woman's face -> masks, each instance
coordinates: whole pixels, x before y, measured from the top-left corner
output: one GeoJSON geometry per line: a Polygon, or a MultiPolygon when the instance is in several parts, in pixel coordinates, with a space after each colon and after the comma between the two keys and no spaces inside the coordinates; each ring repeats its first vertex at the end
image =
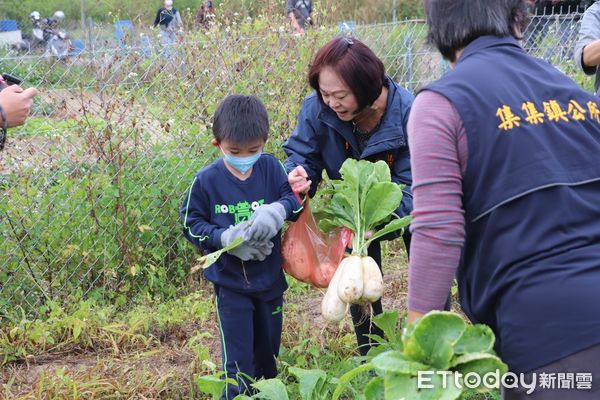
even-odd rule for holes
{"type": "Polygon", "coordinates": [[[329,67],[324,67],[319,74],[319,87],[323,102],[335,112],[338,118],[344,121],[350,121],[356,116],[358,109],[358,103],[356,98],[347,85],[335,71],[329,67]]]}

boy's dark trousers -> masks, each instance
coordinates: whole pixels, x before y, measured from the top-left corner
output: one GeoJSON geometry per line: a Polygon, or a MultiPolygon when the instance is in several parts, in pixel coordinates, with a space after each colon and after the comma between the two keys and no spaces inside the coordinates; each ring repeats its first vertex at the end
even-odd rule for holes
{"type": "Polygon", "coordinates": [[[252,392],[249,379],[274,378],[277,374],[276,359],[279,350],[282,330],[283,298],[281,294],[269,300],[263,300],[264,294],[244,294],[222,287],[215,286],[217,314],[220,330],[222,350],[222,366],[228,377],[238,381],[238,386],[228,384],[221,399],[231,400],[241,393],[252,392]]]}

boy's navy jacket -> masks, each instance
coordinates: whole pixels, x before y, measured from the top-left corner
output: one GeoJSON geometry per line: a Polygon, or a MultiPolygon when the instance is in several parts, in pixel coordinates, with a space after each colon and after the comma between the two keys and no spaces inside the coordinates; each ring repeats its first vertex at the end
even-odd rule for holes
{"type": "MultiPolygon", "coordinates": [[[[227,168],[221,157],[202,169],[196,174],[184,201],[181,213],[186,238],[205,252],[212,252],[221,248],[221,234],[231,226],[249,219],[256,208],[263,204],[280,202],[286,210],[286,219],[295,220],[302,208],[289,186],[286,173],[281,163],[271,155],[263,153],[253,167],[250,177],[243,181],[235,177],[227,168]]],[[[288,287],[282,270],[281,241],[280,234],[272,239],[274,245],[272,252],[264,261],[242,261],[236,257],[224,252],[215,264],[204,270],[205,277],[216,285],[225,287],[244,293],[254,293],[266,291],[273,296],[280,295],[288,287]]]]}
{"type": "Polygon", "coordinates": [[[352,123],[340,120],[333,111],[321,101],[315,92],[307,96],[303,102],[296,126],[291,136],[283,146],[288,158],[284,163],[288,172],[299,165],[303,166],[312,182],[310,196],[314,195],[321,179],[322,171],[325,169],[330,179],[340,179],[340,168],[347,158],[359,159],[392,161],[390,166],[392,181],[404,185],[402,202],[396,213],[401,216],[409,215],[412,210],[412,178],[406,132],[406,126],[413,99],[413,95],[393,82],[391,78],[386,77],[385,85],[388,89],[387,107],[378,127],[361,154],[353,128],[352,123]]]}

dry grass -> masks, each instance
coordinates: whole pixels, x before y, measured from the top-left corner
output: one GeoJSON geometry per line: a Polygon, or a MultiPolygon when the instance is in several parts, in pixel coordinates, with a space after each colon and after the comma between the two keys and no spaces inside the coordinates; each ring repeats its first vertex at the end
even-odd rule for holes
{"type": "MultiPolygon", "coordinates": [[[[0,372],[0,398],[21,399],[61,399],[65,398],[90,399],[152,399],[201,398],[195,391],[193,382],[194,374],[213,373],[220,363],[220,345],[214,309],[205,323],[190,321],[165,329],[150,329],[149,336],[154,338],[145,344],[118,352],[110,349],[78,352],[72,351],[31,356],[20,362],[7,365],[0,372]],[[205,349],[206,358],[195,353],[194,348],[205,349]]],[[[349,316],[339,326],[326,324],[320,314],[320,304],[323,294],[322,290],[309,288],[303,284],[293,284],[286,296],[286,307],[282,345],[290,350],[308,339],[311,345],[318,344],[321,353],[337,351],[341,357],[357,355],[353,348],[353,333],[349,316]]],[[[384,309],[397,309],[404,312],[407,288],[406,283],[407,275],[405,253],[393,243],[387,246],[387,256],[384,263],[385,279],[384,309]]],[[[207,285],[202,285],[202,296],[210,297],[212,293],[207,285]]]]}

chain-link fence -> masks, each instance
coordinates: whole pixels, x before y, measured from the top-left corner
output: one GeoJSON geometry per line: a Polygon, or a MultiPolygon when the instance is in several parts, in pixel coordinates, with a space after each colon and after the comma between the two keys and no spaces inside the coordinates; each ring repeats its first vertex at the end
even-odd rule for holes
{"type": "MultiPolygon", "coordinates": [[[[185,286],[187,272],[198,254],[182,237],[178,211],[193,174],[218,154],[210,143],[210,118],[217,104],[228,92],[254,94],[263,100],[271,116],[271,137],[267,149],[281,157],[281,142],[292,132],[302,99],[307,93],[306,73],[312,53],[340,31],[319,29],[302,38],[290,35],[284,28],[270,27],[263,21],[249,21],[243,24],[214,31],[189,31],[183,36],[176,35],[171,46],[158,31],[125,26],[122,36],[113,26],[90,30],[98,33],[82,53],[58,59],[42,49],[24,55],[12,49],[0,55],[0,70],[25,78],[25,83],[41,89],[33,114],[25,126],[10,130],[6,148],[0,155],[0,314],[39,313],[49,301],[66,302],[84,295],[124,304],[134,296],[171,296],[185,286]]],[[[434,50],[425,45],[426,26],[420,21],[348,27],[383,59],[389,74],[412,92],[438,77],[450,67],[434,50]]],[[[580,13],[534,17],[524,42],[528,50],[568,69],[580,13]]]]}

